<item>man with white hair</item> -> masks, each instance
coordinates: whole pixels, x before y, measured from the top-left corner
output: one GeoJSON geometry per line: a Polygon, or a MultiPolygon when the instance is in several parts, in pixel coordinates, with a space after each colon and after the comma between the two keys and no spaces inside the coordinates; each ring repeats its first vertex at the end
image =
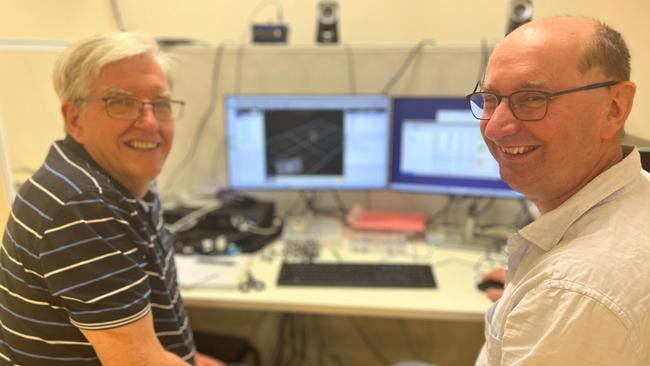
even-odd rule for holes
{"type": "Polygon", "coordinates": [[[154,40],[144,35],[123,32],[102,34],[74,43],[59,58],[54,71],[54,85],[60,99],[66,137],[52,145],[44,163],[17,193],[4,234],[0,256],[0,364],[52,366],[71,365],[223,365],[218,361],[196,353],[186,311],[178,289],[171,239],[163,224],[159,201],[153,181],[160,172],[172,145],[175,119],[181,115],[183,102],[172,99],[165,72],[165,61],[154,40]]]}

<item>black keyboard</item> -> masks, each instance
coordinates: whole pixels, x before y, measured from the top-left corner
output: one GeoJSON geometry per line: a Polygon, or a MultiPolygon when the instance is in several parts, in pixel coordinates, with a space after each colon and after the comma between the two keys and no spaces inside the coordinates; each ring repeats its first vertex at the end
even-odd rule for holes
{"type": "Polygon", "coordinates": [[[388,264],[366,263],[293,263],[283,262],[277,283],[281,286],[330,286],[353,287],[400,287],[435,288],[436,284],[431,265],[411,264],[388,264]]]}

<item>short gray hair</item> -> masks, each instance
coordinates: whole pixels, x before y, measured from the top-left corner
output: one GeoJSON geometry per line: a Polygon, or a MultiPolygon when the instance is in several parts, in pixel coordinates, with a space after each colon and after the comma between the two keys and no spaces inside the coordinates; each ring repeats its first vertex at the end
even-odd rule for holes
{"type": "Polygon", "coordinates": [[[595,67],[600,67],[606,75],[616,80],[623,81],[630,80],[631,69],[630,62],[630,52],[625,41],[620,33],[603,22],[591,19],[596,23],[596,29],[593,37],[588,43],[582,56],[579,61],[578,66],[579,71],[584,73],[595,67]]]}
{"type": "Polygon", "coordinates": [[[125,32],[110,32],[97,35],[75,42],[64,51],[55,64],[53,74],[53,82],[55,90],[61,102],[68,101],[77,102],[90,93],[93,84],[99,76],[102,69],[108,64],[144,54],[151,54],[156,58],[165,74],[168,68],[168,59],[160,53],[157,43],[154,39],[144,34],[125,32]]]}

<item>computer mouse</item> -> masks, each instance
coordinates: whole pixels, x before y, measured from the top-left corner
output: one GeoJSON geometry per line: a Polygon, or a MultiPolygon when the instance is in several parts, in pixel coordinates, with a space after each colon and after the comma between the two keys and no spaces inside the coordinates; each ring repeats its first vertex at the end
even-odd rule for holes
{"type": "Polygon", "coordinates": [[[488,281],[483,281],[477,284],[477,288],[482,291],[484,291],[491,288],[496,289],[504,289],[504,283],[503,283],[499,281],[491,280],[486,280],[488,281]]]}

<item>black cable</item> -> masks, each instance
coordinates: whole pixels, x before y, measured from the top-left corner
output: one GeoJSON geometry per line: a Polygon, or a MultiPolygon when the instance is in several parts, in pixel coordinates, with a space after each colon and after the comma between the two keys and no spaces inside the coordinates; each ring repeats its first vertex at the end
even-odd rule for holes
{"type": "Polygon", "coordinates": [[[197,128],[190,144],[190,148],[180,162],[175,168],[170,170],[176,173],[165,184],[163,191],[170,187],[172,187],[176,180],[176,178],[181,176],[180,173],[190,165],[189,163],[193,158],[199,145],[198,141],[204,135],[204,131],[206,127],[210,117],[214,112],[218,103],[218,88],[221,64],[225,43],[221,43],[216,47],[212,71],[212,82],[209,99],[210,103],[201,117],[197,128]]]}
{"type": "Polygon", "coordinates": [[[300,315],[296,314],[291,314],[292,324],[292,356],[291,361],[295,360],[295,362],[287,362],[287,366],[301,366],[305,365],[306,356],[306,348],[304,323],[300,315]]]}
{"type": "Polygon", "coordinates": [[[447,196],[447,201],[443,207],[431,215],[430,221],[432,225],[435,224],[436,220],[441,216],[447,214],[456,199],[456,196],[447,196]]]}
{"type": "Polygon", "coordinates": [[[520,206],[520,214],[517,216],[521,216],[520,217],[516,219],[514,224],[513,225],[518,228],[526,226],[526,225],[535,220],[535,219],[531,213],[529,208],[527,205],[526,200],[527,199],[523,198],[519,200],[518,199],[520,206]]]}
{"type": "MultiPolygon", "coordinates": [[[[339,205],[335,208],[322,208],[318,207],[317,202],[317,191],[300,191],[301,196],[302,196],[305,208],[307,214],[322,214],[340,217],[345,215],[345,207],[339,197],[335,196],[338,200],[339,205]]],[[[332,191],[333,193],[336,191],[332,191]]]]}
{"type": "Polygon", "coordinates": [[[281,365],[285,366],[293,366],[298,352],[296,341],[295,332],[296,332],[295,315],[291,314],[287,314],[289,326],[289,343],[288,341],[290,352],[290,356],[287,362],[286,362],[281,365]]]}
{"type": "Polygon", "coordinates": [[[285,329],[287,325],[287,314],[281,314],[279,317],[278,327],[277,331],[275,353],[272,365],[275,366],[285,366],[284,359],[284,352],[286,345],[285,333],[285,329]]]}
{"type": "Polygon", "coordinates": [[[319,366],[324,366],[323,358],[324,354],[324,350],[326,350],[326,346],[322,332],[319,322],[318,316],[314,315],[308,315],[312,323],[312,333],[317,337],[316,342],[317,342],[316,355],[317,361],[319,366]]]}
{"type": "MultiPolygon", "coordinates": [[[[337,207],[333,208],[319,208],[316,202],[318,192],[314,191],[299,191],[300,199],[303,203],[305,214],[321,214],[338,217],[344,217],[347,209],[338,195],[336,191],[331,191],[334,195],[335,199],[337,202],[337,207]]],[[[297,204],[295,201],[291,206],[291,207],[288,211],[288,213],[292,212],[297,204]]]]}
{"type": "Polygon", "coordinates": [[[301,315],[297,315],[298,319],[297,318],[298,322],[301,326],[302,334],[301,344],[299,348],[301,351],[299,359],[297,366],[307,365],[308,350],[309,342],[308,343],[309,332],[307,320],[301,315]]]}
{"type": "Polygon", "coordinates": [[[302,195],[299,194],[299,195],[293,202],[289,207],[286,212],[286,216],[291,216],[296,208],[296,206],[300,204],[303,200],[302,195]]]}
{"type": "Polygon", "coordinates": [[[234,94],[240,94],[240,89],[244,51],[246,43],[246,39],[250,32],[248,27],[253,23],[256,16],[266,5],[276,5],[276,23],[281,24],[283,21],[283,10],[280,1],[266,0],[261,0],[253,10],[250,15],[248,21],[245,26],[247,27],[242,33],[240,37],[239,46],[237,53],[237,58],[235,64],[234,94]]]}
{"type": "Polygon", "coordinates": [[[476,214],[477,218],[481,216],[487,212],[494,204],[496,201],[497,200],[493,197],[492,197],[488,199],[488,201],[482,206],[484,207],[478,208],[476,210],[476,214]]]}
{"type": "Polygon", "coordinates": [[[353,53],[351,48],[348,44],[344,44],[345,49],[346,53],[349,85],[351,94],[357,94],[356,80],[353,56],[353,53]]]}
{"type": "Polygon", "coordinates": [[[413,61],[415,57],[421,50],[423,48],[428,45],[430,46],[434,46],[437,44],[431,39],[424,39],[416,44],[407,56],[398,70],[384,87],[381,92],[381,94],[388,94],[392,88],[403,75],[407,69],[413,61]]]}
{"type": "Polygon", "coordinates": [[[123,32],[127,30],[126,29],[121,11],[118,2],[118,0],[111,0],[111,5],[113,16],[115,20],[119,30],[123,32]]]}
{"type": "Polygon", "coordinates": [[[272,365],[274,366],[278,366],[280,361],[282,350],[283,345],[282,342],[282,330],[281,332],[282,324],[282,318],[283,314],[282,314],[280,315],[279,315],[276,333],[276,340],[274,350],[272,365]]]}
{"type": "Polygon", "coordinates": [[[304,207],[305,210],[307,214],[311,213],[315,213],[316,209],[315,206],[316,192],[308,191],[300,191],[299,193],[303,203],[304,207]]]}
{"type": "Polygon", "coordinates": [[[332,193],[334,197],[337,204],[337,207],[340,213],[344,218],[347,212],[347,209],[342,201],[338,191],[332,191],[332,193]]]}
{"type": "Polygon", "coordinates": [[[356,320],[355,318],[347,317],[352,324],[355,329],[369,349],[374,355],[380,361],[381,365],[389,365],[390,363],[386,358],[380,351],[372,342],[370,338],[363,330],[356,320]]]}
{"type": "MultiPolygon", "coordinates": [[[[479,221],[478,209],[478,205],[480,200],[480,198],[474,197],[466,197],[470,200],[470,204],[467,208],[465,219],[465,220],[469,219],[473,219],[474,221],[474,228],[472,231],[472,235],[474,234],[475,228],[476,226],[480,226],[479,221]]],[[[466,223],[467,225],[467,220],[466,223]]]]}
{"type": "Polygon", "coordinates": [[[480,85],[484,78],[487,65],[489,58],[489,51],[487,46],[487,42],[484,37],[481,41],[481,61],[479,66],[477,80],[476,85],[480,85]]]}
{"type": "Polygon", "coordinates": [[[241,83],[242,71],[243,67],[242,66],[244,54],[245,43],[242,41],[238,47],[236,61],[235,60],[234,82],[233,93],[236,95],[240,94],[240,87],[241,83]]]}

